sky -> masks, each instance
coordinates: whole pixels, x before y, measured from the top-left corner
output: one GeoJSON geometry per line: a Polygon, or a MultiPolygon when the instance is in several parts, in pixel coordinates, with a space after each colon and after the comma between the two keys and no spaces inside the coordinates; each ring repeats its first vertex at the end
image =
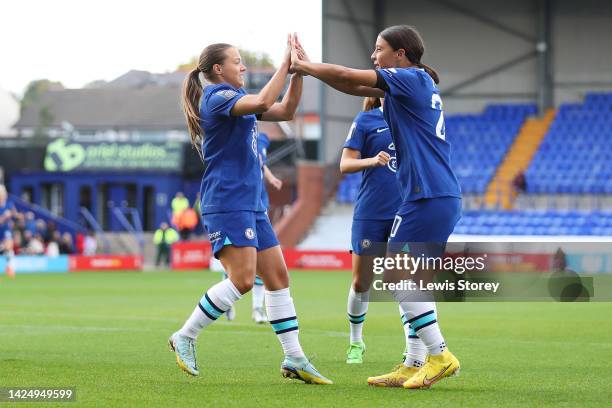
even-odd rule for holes
{"type": "Polygon", "coordinates": [[[160,72],[172,71],[180,64],[199,54],[206,45],[216,42],[227,42],[245,49],[269,53],[277,64],[283,56],[287,33],[295,31],[312,59],[321,60],[321,0],[230,0],[221,1],[199,0],[146,1],[140,0],[18,0],[0,2],[0,87],[21,96],[30,80],[45,78],[63,83],[68,88],[78,88],[96,79],[111,80],[132,69],[160,72]]]}

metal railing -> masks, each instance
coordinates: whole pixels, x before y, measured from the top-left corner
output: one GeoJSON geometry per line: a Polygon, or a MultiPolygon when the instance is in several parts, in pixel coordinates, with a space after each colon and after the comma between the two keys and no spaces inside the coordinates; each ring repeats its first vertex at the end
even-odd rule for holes
{"type": "Polygon", "coordinates": [[[110,253],[110,242],[104,231],[91,212],[85,207],[80,207],[80,213],[84,219],[89,225],[94,232],[101,238],[103,246],[103,253],[110,253]]]}
{"type": "Polygon", "coordinates": [[[144,255],[144,236],[143,231],[142,224],[139,213],[137,209],[132,207],[118,207],[116,206],[112,208],[112,213],[122,226],[124,228],[130,233],[134,235],[138,244],[140,255],[144,255]],[[126,213],[130,215],[132,219],[132,223],[127,219],[126,213]]]}

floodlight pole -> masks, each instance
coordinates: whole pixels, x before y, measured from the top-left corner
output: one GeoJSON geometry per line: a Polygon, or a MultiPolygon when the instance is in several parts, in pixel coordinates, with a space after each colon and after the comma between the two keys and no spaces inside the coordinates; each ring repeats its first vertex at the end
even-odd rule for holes
{"type": "Polygon", "coordinates": [[[552,14],[551,10],[552,4],[551,0],[538,0],[537,7],[537,40],[536,44],[537,58],[537,101],[540,114],[543,115],[547,109],[554,107],[553,80],[552,49],[553,51],[551,19],[552,14]]]}

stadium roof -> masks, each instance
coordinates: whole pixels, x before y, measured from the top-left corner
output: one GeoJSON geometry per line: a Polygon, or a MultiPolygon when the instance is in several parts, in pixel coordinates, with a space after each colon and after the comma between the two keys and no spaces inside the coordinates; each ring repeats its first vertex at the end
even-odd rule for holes
{"type": "MultiPolygon", "coordinates": [[[[45,109],[50,114],[48,128],[61,128],[63,122],[67,122],[78,131],[129,130],[157,131],[174,130],[186,130],[185,121],[180,103],[181,89],[179,85],[146,85],[139,87],[108,86],[97,88],[69,89],[49,91],[43,94],[25,110],[14,126],[18,130],[39,128],[45,109]]],[[[282,138],[286,135],[277,124],[268,122],[259,122],[260,131],[267,133],[272,140],[282,138]]]]}

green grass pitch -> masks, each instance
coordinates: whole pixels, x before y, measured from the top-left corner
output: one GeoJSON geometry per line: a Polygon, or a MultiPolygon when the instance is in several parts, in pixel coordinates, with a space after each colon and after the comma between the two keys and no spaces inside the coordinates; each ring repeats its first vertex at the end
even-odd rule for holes
{"type": "Polygon", "coordinates": [[[363,332],[368,348],[364,365],[350,366],[344,363],[348,337],[345,302],[351,276],[346,272],[292,272],[291,287],[299,318],[301,342],[308,356],[314,356],[314,364],[336,383],[331,386],[313,386],[281,378],[278,370],[282,357],[280,346],[269,325],[256,325],[251,321],[250,294],[237,304],[237,319],[231,323],[222,318],[202,333],[197,343],[201,376],[193,379],[179,370],[166,344],[168,336],[182,325],[205,290],[221,276],[215,273],[101,273],[22,275],[13,280],[0,277],[0,387],[77,387],[77,405],[92,406],[309,407],[471,407],[515,406],[547,407],[606,406],[612,399],[612,303],[439,303],[439,319],[448,345],[462,363],[461,376],[441,382],[429,390],[380,389],[366,386],[366,377],[386,372],[400,361],[404,339],[396,304],[390,303],[371,304],[363,332]]]}

